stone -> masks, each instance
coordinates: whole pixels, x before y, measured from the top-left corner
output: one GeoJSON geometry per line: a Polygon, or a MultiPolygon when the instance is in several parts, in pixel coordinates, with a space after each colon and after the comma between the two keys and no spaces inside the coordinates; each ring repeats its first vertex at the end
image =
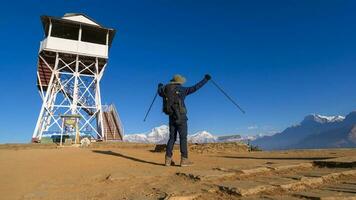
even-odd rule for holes
{"type": "Polygon", "coordinates": [[[327,186],[322,188],[325,190],[336,191],[341,192],[345,192],[354,193],[356,197],[356,185],[352,184],[348,184],[342,183],[340,184],[329,185],[327,186]]]}
{"type": "Polygon", "coordinates": [[[348,176],[352,176],[356,175],[356,170],[347,170],[349,171],[345,171],[341,172],[342,174],[343,175],[348,176]]]}
{"type": "Polygon", "coordinates": [[[271,171],[272,170],[266,167],[257,167],[259,168],[247,169],[241,170],[237,170],[237,172],[240,172],[245,175],[252,175],[256,174],[263,173],[271,171]]]}
{"type": "Polygon", "coordinates": [[[281,177],[285,178],[289,178],[295,180],[301,180],[306,177],[303,177],[305,176],[294,174],[290,174],[292,175],[288,174],[286,175],[282,175],[281,177]]]}
{"type": "Polygon", "coordinates": [[[72,139],[65,139],[64,145],[71,145],[73,143],[72,139]]]}
{"type": "Polygon", "coordinates": [[[213,180],[223,178],[232,177],[236,175],[235,173],[231,172],[227,172],[215,170],[205,170],[201,171],[195,171],[186,173],[178,172],[177,175],[180,176],[184,176],[192,179],[201,181],[202,180],[213,180]]]}
{"type": "Polygon", "coordinates": [[[332,174],[344,171],[342,169],[340,170],[332,169],[322,168],[320,169],[316,169],[305,171],[297,172],[298,175],[301,175],[307,177],[321,177],[332,174]]]}
{"type": "Polygon", "coordinates": [[[302,178],[300,181],[288,183],[283,185],[280,185],[281,188],[285,190],[301,190],[307,188],[305,187],[317,186],[323,184],[324,182],[322,178],[318,177],[314,178],[314,177],[312,178],[302,178]]]}
{"type": "Polygon", "coordinates": [[[346,181],[345,181],[342,183],[349,184],[356,185],[356,181],[350,180],[346,181]]]}
{"type": "Polygon", "coordinates": [[[277,188],[274,186],[263,183],[261,183],[254,181],[243,181],[239,180],[241,181],[227,181],[220,184],[218,184],[219,189],[224,192],[235,195],[240,196],[245,196],[258,194],[262,192],[270,191],[277,188]]]}
{"type": "Polygon", "coordinates": [[[254,180],[254,181],[263,183],[268,184],[274,186],[280,186],[292,184],[297,182],[298,181],[289,178],[285,178],[276,176],[264,176],[260,177],[256,177],[254,180]]]}
{"type": "Polygon", "coordinates": [[[310,199],[321,200],[356,200],[356,195],[351,193],[336,192],[324,190],[314,189],[315,190],[299,192],[293,194],[293,196],[310,199]]]}
{"type": "Polygon", "coordinates": [[[275,171],[283,171],[292,169],[307,168],[312,168],[313,166],[313,164],[311,163],[299,163],[301,164],[289,165],[285,165],[273,166],[267,167],[275,171]]]}
{"type": "MultiPolygon", "coordinates": [[[[279,196],[271,195],[264,195],[263,194],[262,199],[271,200],[301,200],[300,198],[291,196],[289,195],[277,195],[279,196]]],[[[253,198],[250,199],[253,200],[261,199],[262,198],[257,198],[253,197],[253,198]]],[[[242,199],[245,200],[249,200],[249,198],[244,199],[246,198],[242,199]]]]}
{"type": "Polygon", "coordinates": [[[80,143],[80,147],[85,148],[90,146],[91,142],[88,138],[85,138],[81,139],[80,143]]]}
{"type": "Polygon", "coordinates": [[[193,200],[199,197],[201,195],[199,194],[193,194],[189,195],[183,195],[181,196],[169,195],[164,199],[166,200],[193,200]]]}
{"type": "Polygon", "coordinates": [[[318,160],[314,161],[314,163],[316,166],[334,168],[351,168],[356,167],[356,156],[346,156],[348,157],[343,157],[331,159],[323,160],[318,160]]]}

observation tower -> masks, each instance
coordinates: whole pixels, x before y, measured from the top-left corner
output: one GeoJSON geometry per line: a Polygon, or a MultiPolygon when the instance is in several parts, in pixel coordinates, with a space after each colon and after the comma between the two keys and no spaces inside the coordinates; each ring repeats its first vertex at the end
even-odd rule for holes
{"type": "Polygon", "coordinates": [[[63,131],[61,116],[70,115],[80,115],[79,126],[80,135],[92,139],[104,141],[111,140],[122,140],[123,134],[123,128],[118,114],[114,105],[106,106],[102,105],[101,96],[100,83],[107,65],[109,51],[115,34],[115,30],[111,28],[106,28],[84,14],[66,14],[62,17],[41,16],[45,37],[41,42],[38,55],[37,76],[37,85],[42,101],[42,105],[32,138],[32,142],[41,142],[42,137],[58,135],[63,131]]]}

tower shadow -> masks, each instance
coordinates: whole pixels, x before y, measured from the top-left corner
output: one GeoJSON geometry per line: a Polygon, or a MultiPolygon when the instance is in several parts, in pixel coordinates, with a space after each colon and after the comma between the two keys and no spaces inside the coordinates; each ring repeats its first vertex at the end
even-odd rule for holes
{"type": "Polygon", "coordinates": [[[120,157],[134,161],[143,163],[150,164],[158,166],[165,166],[164,164],[160,163],[153,162],[144,160],[137,158],[129,156],[123,154],[110,151],[93,150],[92,151],[92,152],[102,154],[114,156],[120,157]]]}

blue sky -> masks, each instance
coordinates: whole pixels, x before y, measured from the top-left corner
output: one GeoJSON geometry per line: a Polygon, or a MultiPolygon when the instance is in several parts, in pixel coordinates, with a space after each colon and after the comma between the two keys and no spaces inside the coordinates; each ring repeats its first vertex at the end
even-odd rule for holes
{"type": "Polygon", "coordinates": [[[190,86],[201,79],[205,73],[210,73],[216,81],[224,87],[227,92],[237,100],[247,113],[243,116],[211,83],[187,99],[190,132],[206,130],[218,135],[239,133],[245,134],[269,133],[281,130],[302,120],[304,116],[310,113],[329,115],[339,114],[344,115],[355,109],[356,103],[355,83],[356,65],[356,1],[311,1],[307,0],[271,1],[101,1],[9,1],[0,8],[1,43],[0,86],[1,95],[0,102],[2,106],[0,118],[0,143],[9,142],[26,142],[30,140],[40,108],[41,102],[36,85],[36,66],[39,43],[43,38],[43,30],[39,19],[40,15],[60,16],[68,12],[79,12],[85,13],[105,26],[112,27],[118,30],[111,49],[108,68],[102,82],[103,103],[116,103],[127,133],[145,132],[156,126],[167,123],[167,117],[161,113],[161,100],[155,103],[147,122],[142,121],[159,82],[167,82],[173,74],[178,73],[185,75],[190,86]]]}

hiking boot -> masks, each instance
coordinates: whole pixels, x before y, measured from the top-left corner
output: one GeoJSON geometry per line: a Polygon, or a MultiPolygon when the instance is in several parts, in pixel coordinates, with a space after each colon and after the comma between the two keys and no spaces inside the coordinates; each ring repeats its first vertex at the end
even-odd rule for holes
{"type": "Polygon", "coordinates": [[[183,167],[192,166],[193,164],[193,162],[189,161],[188,158],[182,157],[181,156],[181,161],[180,166],[183,167]]]}
{"type": "Polygon", "coordinates": [[[174,166],[175,164],[175,163],[172,159],[171,157],[165,156],[165,166],[174,166]]]}

